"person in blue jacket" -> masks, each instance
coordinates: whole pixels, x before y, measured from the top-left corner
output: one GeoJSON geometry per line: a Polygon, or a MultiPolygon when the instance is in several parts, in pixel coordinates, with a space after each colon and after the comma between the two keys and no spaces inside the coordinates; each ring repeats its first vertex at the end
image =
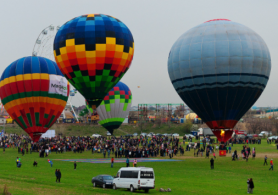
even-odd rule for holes
{"type": "Polygon", "coordinates": [[[129,157],[127,155],[126,163],[126,167],[129,167],[129,157]]]}

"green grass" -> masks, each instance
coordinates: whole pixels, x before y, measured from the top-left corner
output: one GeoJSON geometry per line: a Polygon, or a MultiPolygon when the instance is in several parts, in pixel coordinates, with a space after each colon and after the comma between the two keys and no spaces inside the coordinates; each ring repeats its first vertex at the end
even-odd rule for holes
{"type": "MultiPolygon", "coordinates": [[[[56,134],[61,133],[64,135],[69,136],[85,136],[83,135],[90,136],[96,133],[102,135],[106,135],[107,130],[100,125],[80,124],[55,124],[49,129],[53,129],[56,130],[56,134]]],[[[185,134],[184,125],[182,124],[172,124],[169,126],[165,124],[163,124],[159,126],[152,123],[147,123],[149,124],[144,124],[142,128],[142,132],[148,133],[151,132],[164,134],[165,133],[180,133],[178,134],[183,135],[185,134]]],[[[137,125],[136,124],[130,125],[123,124],[120,128],[114,131],[114,135],[118,136],[128,134],[138,133],[139,135],[141,132],[141,128],[137,125]]],[[[18,125],[14,124],[7,124],[4,130],[8,133],[12,133],[23,134],[25,133],[18,125]]]]}
{"type": "MultiPolygon", "coordinates": [[[[230,154],[226,157],[217,157],[214,170],[210,170],[209,160],[202,157],[193,157],[193,151],[187,152],[184,157],[177,156],[173,157],[184,160],[180,162],[153,162],[139,163],[138,166],[142,166],[153,167],[155,172],[155,190],[150,190],[149,194],[163,194],[157,190],[160,188],[172,188],[172,194],[246,194],[247,186],[246,179],[252,177],[255,185],[254,194],[276,194],[278,190],[278,184],[277,167],[274,167],[274,171],[268,171],[269,166],[263,166],[263,156],[266,154],[274,159],[274,165],[278,163],[278,157],[276,147],[274,144],[267,145],[264,139],[262,145],[250,145],[256,147],[258,157],[254,160],[250,158],[248,162],[241,160],[235,162],[231,161],[230,154]]],[[[6,154],[0,153],[0,193],[2,192],[5,184],[8,186],[9,190],[13,195],[18,194],[120,194],[132,194],[125,189],[118,189],[115,191],[111,189],[103,189],[99,187],[95,188],[92,185],[91,178],[99,174],[108,174],[115,175],[120,168],[126,164],[122,163],[115,163],[114,168],[110,168],[110,164],[77,163],[77,170],[73,170],[73,162],[54,161],[52,169],[46,158],[40,158],[38,153],[27,154],[24,156],[19,155],[16,149],[6,149],[6,154]],[[55,183],[55,169],[61,169],[62,174],[61,183],[55,183]],[[18,155],[22,161],[22,167],[17,169],[15,161],[18,155]],[[32,164],[35,159],[38,163],[38,167],[33,167],[32,164]]],[[[61,154],[51,153],[49,159],[55,159],[99,158],[103,158],[101,154],[92,154],[88,151],[81,154],[69,152],[61,154]]],[[[241,150],[242,145],[234,145],[233,149],[241,150]]],[[[144,194],[144,191],[138,191],[134,194],[144,194]]]]}

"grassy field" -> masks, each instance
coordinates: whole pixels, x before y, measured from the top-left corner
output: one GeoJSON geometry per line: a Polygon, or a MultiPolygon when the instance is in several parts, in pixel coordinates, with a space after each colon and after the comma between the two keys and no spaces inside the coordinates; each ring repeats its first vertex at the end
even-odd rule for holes
{"type": "MultiPolygon", "coordinates": [[[[179,154],[173,158],[184,160],[179,162],[153,162],[139,163],[138,166],[142,166],[153,167],[155,171],[155,190],[150,190],[149,194],[161,194],[170,192],[158,192],[159,188],[172,188],[172,194],[246,194],[247,188],[246,179],[252,177],[255,185],[254,194],[276,194],[278,190],[278,181],[276,165],[278,161],[278,156],[275,144],[271,144],[267,145],[264,139],[262,145],[251,145],[251,147],[256,147],[257,152],[257,156],[254,160],[250,158],[248,162],[243,160],[235,161],[231,161],[230,153],[225,157],[217,157],[214,170],[210,170],[209,160],[202,157],[193,157],[193,151],[187,152],[181,157],[179,154]],[[265,154],[274,159],[274,171],[269,171],[269,166],[263,166],[263,158],[265,154]]],[[[0,157],[0,193],[2,192],[5,184],[7,185],[9,190],[13,195],[18,194],[120,194],[132,194],[124,189],[118,189],[115,191],[111,189],[93,188],[91,181],[92,177],[101,174],[111,174],[113,177],[121,167],[126,165],[122,163],[115,164],[113,169],[109,164],[77,163],[77,170],[73,170],[73,162],[55,161],[55,159],[102,158],[102,154],[92,154],[88,151],[81,154],[69,152],[61,154],[52,153],[49,158],[54,162],[52,169],[46,158],[39,158],[38,153],[27,154],[24,156],[19,155],[16,149],[6,149],[5,155],[1,150],[0,157]],[[61,183],[55,183],[55,169],[61,169],[62,174],[61,183]],[[17,168],[15,160],[18,155],[22,162],[22,168],[17,168]],[[38,167],[33,167],[32,164],[35,159],[38,163],[38,167]]],[[[234,145],[233,149],[241,150],[242,145],[234,145]]],[[[144,191],[136,191],[135,194],[144,194],[144,191]]]]}
{"type": "MultiPolygon", "coordinates": [[[[69,136],[76,136],[80,135],[84,136],[90,136],[95,133],[102,135],[106,135],[107,130],[100,125],[80,124],[55,124],[49,129],[53,129],[56,130],[56,134],[61,133],[64,135],[69,136]]],[[[147,124],[144,124],[142,128],[142,133],[143,132],[147,133],[151,132],[164,134],[165,133],[178,133],[181,135],[185,134],[183,124],[173,124],[169,125],[163,124],[160,126],[154,125],[151,123],[147,124]]],[[[120,128],[114,131],[114,135],[118,136],[121,135],[137,133],[139,134],[141,133],[141,128],[137,125],[127,125],[123,124],[120,128]]],[[[4,130],[8,133],[12,133],[23,134],[24,132],[18,125],[14,124],[7,124],[4,130]]]]}

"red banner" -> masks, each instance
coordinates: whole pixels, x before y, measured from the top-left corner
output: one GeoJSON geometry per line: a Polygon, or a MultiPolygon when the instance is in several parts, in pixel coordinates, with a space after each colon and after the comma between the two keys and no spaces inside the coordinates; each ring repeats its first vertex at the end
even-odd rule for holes
{"type": "Polygon", "coordinates": [[[219,150],[219,156],[226,156],[226,150],[219,150]]]}

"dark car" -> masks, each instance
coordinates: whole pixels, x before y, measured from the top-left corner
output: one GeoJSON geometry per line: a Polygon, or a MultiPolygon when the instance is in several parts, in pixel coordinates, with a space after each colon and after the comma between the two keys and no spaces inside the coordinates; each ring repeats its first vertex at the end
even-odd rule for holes
{"type": "Polygon", "coordinates": [[[251,134],[246,134],[248,135],[244,138],[253,138],[253,135],[251,134]]]}
{"type": "Polygon", "coordinates": [[[110,175],[99,175],[97,176],[92,178],[92,182],[94,187],[98,186],[102,186],[104,188],[108,187],[112,187],[113,183],[113,179],[115,179],[110,175]]]}

